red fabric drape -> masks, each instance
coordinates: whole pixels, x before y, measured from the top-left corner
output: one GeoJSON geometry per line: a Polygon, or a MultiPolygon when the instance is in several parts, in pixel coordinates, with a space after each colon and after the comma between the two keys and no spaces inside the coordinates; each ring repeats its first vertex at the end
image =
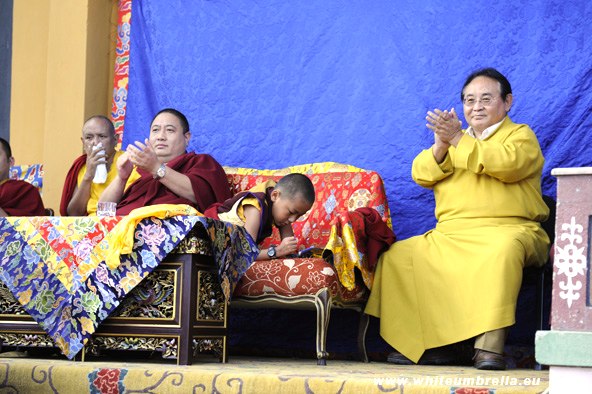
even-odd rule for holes
{"type": "Polygon", "coordinates": [[[46,216],[45,209],[39,192],[36,187],[24,181],[18,180],[7,180],[0,185],[0,207],[10,216],[46,216]]]}
{"type": "Polygon", "coordinates": [[[84,154],[76,159],[67,173],[63,188],[61,200],[60,205],[60,214],[63,216],[67,216],[67,207],[74,193],[77,183],[78,175],[81,168],[86,164],[86,160],[87,156],[84,154]]]}
{"type": "Polygon", "coordinates": [[[357,208],[355,212],[362,215],[364,232],[356,232],[357,237],[361,235],[364,239],[362,240],[358,239],[355,241],[362,245],[366,244],[366,249],[368,265],[370,269],[374,268],[381,254],[389,248],[391,244],[395,242],[396,238],[395,234],[382,219],[379,213],[374,208],[357,208]]]}

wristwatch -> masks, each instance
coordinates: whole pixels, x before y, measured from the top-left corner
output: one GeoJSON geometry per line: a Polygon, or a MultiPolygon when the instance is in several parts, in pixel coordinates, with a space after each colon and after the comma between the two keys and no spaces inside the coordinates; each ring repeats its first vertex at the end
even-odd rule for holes
{"type": "Polygon", "coordinates": [[[267,254],[270,259],[274,259],[277,257],[276,254],[276,246],[274,245],[270,245],[267,250],[267,254]]]}
{"type": "Polygon", "coordinates": [[[164,163],[162,164],[161,164],[156,173],[153,177],[155,178],[153,179],[161,179],[165,176],[166,172],[166,164],[164,163]]]}

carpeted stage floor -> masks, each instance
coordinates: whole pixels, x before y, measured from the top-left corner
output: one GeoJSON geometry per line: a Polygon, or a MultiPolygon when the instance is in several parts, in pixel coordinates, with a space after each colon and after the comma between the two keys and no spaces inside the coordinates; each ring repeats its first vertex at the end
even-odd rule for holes
{"type": "Polygon", "coordinates": [[[316,365],[314,350],[316,315],[309,311],[287,310],[238,310],[230,315],[230,355],[228,364],[220,364],[212,356],[200,355],[191,366],[178,366],[173,362],[145,352],[116,352],[90,357],[84,362],[68,361],[55,350],[29,350],[28,358],[10,358],[20,353],[5,347],[0,355],[0,394],[15,393],[24,394],[51,393],[64,394],[103,393],[243,393],[247,394],[288,393],[356,393],[397,393],[488,394],[519,393],[544,393],[548,386],[548,371],[533,370],[534,357],[532,345],[506,347],[506,359],[510,367],[508,371],[495,372],[479,371],[469,366],[397,366],[383,362],[391,348],[379,337],[378,319],[371,319],[366,342],[371,363],[358,362],[356,343],[358,316],[355,312],[344,310],[332,311],[326,347],[331,356],[325,367],[316,365]]]}
{"type": "Polygon", "coordinates": [[[314,359],[296,359],[232,357],[226,365],[208,360],[197,362],[191,366],[181,366],[152,360],[128,362],[106,360],[79,362],[60,359],[26,358],[7,358],[5,354],[0,360],[0,393],[76,393],[233,393],[397,393],[488,394],[519,393],[544,393],[548,386],[548,371],[538,371],[527,369],[514,369],[507,371],[479,371],[471,367],[429,366],[400,366],[379,362],[364,363],[356,361],[329,360],[327,366],[317,366],[314,359]]]}

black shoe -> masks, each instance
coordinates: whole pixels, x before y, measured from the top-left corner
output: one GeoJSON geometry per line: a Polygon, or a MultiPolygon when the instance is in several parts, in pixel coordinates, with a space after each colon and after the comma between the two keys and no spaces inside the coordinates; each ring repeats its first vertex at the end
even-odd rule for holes
{"type": "Polygon", "coordinates": [[[387,362],[399,365],[412,365],[416,364],[414,363],[409,359],[396,350],[392,351],[387,357],[387,362]]]}
{"type": "Polygon", "coordinates": [[[458,363],[459,357],[452,346],[449,345],[431,349],[427,349],[419,360],[418,364],[423,365],[454,365],[458,363]]]}
{"type": "Polygon", "coordinates": [[[487,351],[480,349],[476,349],[474,357],[474,367],[481,370],[506,370],[506,363],[502,354],[487,351]]]}
{"type": "MultiPolygon", "coordinates": [[[[449,346],[427,349],[416,364],[423,365],[454,365],[458,361],[458,357],[455,353],[453,348],[449,346]]],[[[387,360],[390,363],[401,365],[414,365],[415,363],[396,350],[395,350],[388,355],[387,360]]]]}

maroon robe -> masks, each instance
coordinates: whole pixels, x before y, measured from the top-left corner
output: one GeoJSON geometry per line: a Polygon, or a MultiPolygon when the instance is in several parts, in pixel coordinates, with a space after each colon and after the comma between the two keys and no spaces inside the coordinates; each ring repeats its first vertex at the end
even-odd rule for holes
{"type": "Polygon", "coordinates": [[[46,216],[45,209],[40,194],[36,187],[27,182],[20,180],[10,180],[10,179],[0,184],[0,208],[4,210],[8,216],[46,216]]]}
{"type": "Polygon", "coordinates": [[[126,215],[136,208],[158,204],[189,204],[201,212],[211,205],[217,202],[222,202],[231,197],[231,193],[225,172],[222,167],[212,156],[205,154],[185,153],[166,163],[168,167],[189,177],[197,202],[194,203],[177,195],[152,176],[150,172],[138,169],[141,178],[132,183],[125,191],[117,207],[117,215],[126,215]]]}
{"type": "Polygon", "coordinates": [[[351,216],[356,214],[361,216],[362,222],[358,227],[363,227],[363,231],[358,231],[356,241],[362,245],[366,245],[366,251],[369,269],[374,269],[380,255],[387,250],[396,240],[396,236],[392,229],[390,229],[386,223],[382,221],[380,214],[373,208],[364,207],[358,208],[353,212],[349,212],[351,216]]]}
{"type": "Polygon", "coordinates": [[[275,189],[272,187],[266,189],[266,193],[260,192],[254,192],[246,191],[237,193],[235,196],[222,203],[216,203],[205,210],[204,215],[219,220],[219,213],[224,213],[229,212],[237,201],[244,197],[253,197],[257,199],[261,207],[260,214],[261,219],[256,242],[258,244],[271,235],[273,230],[273,221],[272,210],[273,202],[271,199],[271,192],[275,189]]]}
{"type": "Polygon", "coordinates": [[[78,175],[81,169],[86,163],[87,154],[84,154],[75,160],[68,172],[65,180],[60,204],[60,214],[63,216],[68,216],[67,212],[67,208],[69,203],[73,196],[75,190],[77,186],[78,175]]]}

